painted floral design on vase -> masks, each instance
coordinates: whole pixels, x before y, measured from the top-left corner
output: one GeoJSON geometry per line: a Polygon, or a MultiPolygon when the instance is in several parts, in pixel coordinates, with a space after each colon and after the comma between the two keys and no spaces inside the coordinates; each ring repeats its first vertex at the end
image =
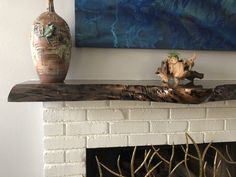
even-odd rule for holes
{"type": "Polygon", "coordinates": [[[72,44],[70,30],[67,24],[60,16],[55,13],[54,7],[53,0],[48,0],[48,10],[40,15],[33,23],[33,28],[31,34],[31,51],[34,64],[41,82],[44,83],[59,83],[64,81],[68,70],[71,56],[71,52],[72,44]]]}

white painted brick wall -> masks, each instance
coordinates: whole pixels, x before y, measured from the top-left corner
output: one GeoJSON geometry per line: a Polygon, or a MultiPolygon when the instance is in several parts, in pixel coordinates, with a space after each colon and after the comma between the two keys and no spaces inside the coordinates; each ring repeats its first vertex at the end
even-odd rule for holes
{"type": "Polygon", "coordinates": [[[130,101],[126,100],[128,101],[110,101],[110,104],[109,104],[111,108],[125,108],[123,107],[128,108],[141,108],[150,107],[151,103],[147,101],[130,101]]]}
{"type": "Polygon", "coordinates": [[[60,151],[45,151],[44,154],[44,161],[46,164],[55,163],[64,163],[65,161],[65,152],[62,150],[58,150],[60,151]]]}
{"type": "Polygon", "coordinates": [[[81,174],[85,174],[85,163],[83,162],[79,163],[71,163],[61,164],[47,165],[46,164],[44,173],[45,177],[61,177],[75,175],[81,174]]]}
{"type": "MultiPolygon", "coordinates": [[[[169,134],[168,137],[168,143],[169,145],[174,144],[185,144],[186,142],[186,138],[185,133],[177,133],[173,134],[169,134]]],[[[202,133],[190,133],[188,132],[191,137],[193,138],[196,143],[204,143],[204,134],[202,133]]],[[[193,143],[189,140],[188,143],[191,144],[193,143]]]]}
{"type": "Polygon", "coordinates": [[[151,124],[151,132],[156,133],[171,133],[180,132],[184,132],[188,131],[188,122],[186,121],[152,121],[151,124]]]}
{"type": "Polygon", "coordinates": [[[152,145],[160,145],[167,144],[167,135],[165,134],[151,134],[147,133],[149,134],[144,134],[130,135],[129,138],[129,146],[135,146],[152,145]]]}
{"type": "Polygon", "coordinates": [[[169,117],[169,110],[167,109],[160,109],[156,108],[158,109],[131,109],[130,114],[130,120],[157,120],[168,119],[169,117]]]}
{"type": "Polygon", "coordinates": [[[205,134],[205,140],[203,141],[208,142],[212,142],[210,141],[217,142],[227,142],[236,141],[235,139],[236,137],[236,131],[224,131],[220,132],[210,132],[205,134]]]}
{"type": "Polygon", "coordinates": [[[57,122],[74,121],[85,120],[86,116],[85,118],[86,113],[85,110],[71,109],[62,108],[60,109],[53,109],[47,108],[49,109],[44,110],[43,117],[45,122],[57,122]]]}
{"type": "Polygon", "coordinates": [[[109,101],[91,101],[93,102],[89,101],[73,101],[69,102],[65,102],[64,106],[65,105],[67,107],[73,108],[88,109],[96,109],[107,108],[109,105],[109,101]]]}
{"type": "Polygon", "coordinates": [[[100,135],[95,136],[88,136],[87,139],[87,148],[91,148],[104,147],[121,147],[128,146],[128,136],[124,135],[100,135]]]}
{"type": "Polygon", "coordinates": [[[125,119],[125,116],[123,110],[113,109],[102,109],[100,110],[88,110],[87,113],[87,119],[89,120],[93,120],[97,121],[106,120],[108,121],[113,120],[120,120],[125,119]]]}
{"type": "Polygon", "coordinates": [[[45,123],[44,126],[44,135],[47,136],[60,136],[64,135],[64,124],[60,123],[61,124],[57,123],[45,123]]]}
{"type": "Polygon", "coordinates": [[[121,122],[111,122],[110,125],[110,132],[113,134],[129,134],[134,133],[132,134],[139,133],[148,133],[149,131],[149,123],[144,121],[123,121],[121,122]]]}
{"type": "Polygon", "coordinates": [[[196,132],[213,131],[223,131],[224,129],[224,121],[222,120],[196,120],[192,121],[191,119],[190,124],[190,131],[192,132],[196,132]]]}
{"type": "Polygon", "coordinates": [[[213,103],[207,103],[196,105],[190,105],[163,103],[132,101],[84,101],[80,102],[52,102],[44,103],[44,149],[45,177],[85,177],[86,170],[85,166],[86,154],[86,148],[111,147],[140,146],[146,145],[181,144],[186,144],[185,132],[189,133],[197,143],[210,142],[236,141],[236,101],[217,102],[213,103]]]}
{"type": "Polygon", "coordinates": [[[65,157],[65,161],[68,163],[83,162],[85,162],[86,158],[86,150],[84,149],[75,149],[70,150],[67,150],[65,154],[66,155],[65,157]]]}
{"type": "Polygon", "coordinates": [[[62,136],[60,137],[46,137],[44,140],[44,146],[46,150],[50,150],[63,149],[73,149],[78,148],[85,147],[85,138],[84,138],[77,136],[72,137],[70,136],[62,136]]]}
{"type": "Polygon", "coordinates": [[[171,111],[170,115],[171,119],[177,119],[175,120],[182,119],[187,119],[185,120],[194,119],[205,119],[206,117],[206,109],[204,108],[194,108],[186,107],[184,108],[175,108],[171,109],[171,111]]]}
{"type": "Polygon", "coordinates": [[[66,135],[70,136],[73,135],[85,135],[100,134],[104,134],[108,133],[108,123],[106,122],[81,122],[77,123],[68,123],[66,127],[66,135]]]}
{"type": "Polygon", "coordinates": [[[232,119],[231,121],[230,119],[225,121],[226,123],[226,130],[236,130],[236,119],[232,119]]]}
{"type": "Polygon", "coordinates": [[[228,107],[224,108],[208,108],[207,117],[207,118],[220,119],[231,118],[235,118],[236,116],[236,108],[234,107],[228,107]]]}

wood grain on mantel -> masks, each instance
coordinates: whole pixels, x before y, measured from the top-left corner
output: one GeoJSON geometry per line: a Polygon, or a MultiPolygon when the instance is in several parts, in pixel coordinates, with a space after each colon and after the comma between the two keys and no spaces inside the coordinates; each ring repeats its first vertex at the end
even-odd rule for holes
{"type": "Polygon", "coordinates": [[[18,84],[13,87],[8,97],[8,102],[38,102],[61,101],[82,101],[105,100],[132,100],[143,101],[166,102],[175,103],[192,104],[196,104],[211,101],[236,100],[236,81],[199,81],[194,84],[189,83],[181,85],[177,87],[168,85],[164,85],[159,81],[99,81],[81,80],[83,81],[75,80],[70,80],[63,83],[57,83],[43,84],[38,81],[30,81],[18,84]]]}

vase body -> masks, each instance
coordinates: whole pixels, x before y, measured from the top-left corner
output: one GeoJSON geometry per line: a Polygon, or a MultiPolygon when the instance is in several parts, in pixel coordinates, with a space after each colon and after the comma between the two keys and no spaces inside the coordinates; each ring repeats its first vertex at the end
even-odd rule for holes
{"type": "Polygon", "coordinates": [[[65,78],[68,71],[71,55],[71,50],[72,44],[70,30],[67,24],[60,16],[55,13],[54,9],[53,0],[48,0],[48,11],[43,13],[35,20],[33,24],[33,28],[31,34],[31,51],[34,65],[35,65],[39,78],[42,83],[53,83],[64,82],[65,78]]]}

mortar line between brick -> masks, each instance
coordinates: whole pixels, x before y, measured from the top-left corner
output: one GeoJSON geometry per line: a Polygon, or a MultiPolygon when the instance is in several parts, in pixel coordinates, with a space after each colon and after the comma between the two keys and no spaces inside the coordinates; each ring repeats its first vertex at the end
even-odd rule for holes
{"type": "Polygon", "coordinates": [[[187,131],[190,132],[190,130],[191,122],[189,121],[187,121],[188,125],[187,131]]]}
{"type": "Polygon", "coordinates": [[[209,109],[210,108],[206,107],[205,114],[205,119],[208,119],[209,115],[209,109]]]}
{"type": "Polygon", "coordinates": [[[171,116],[172,117],[171,115],[171,110],[174,108],[169,108],[168,111],[168,119],[171,120],[172,120],[171,116]]]}
{"type": "Polygon", "coordinates": [[[64,123],[63,126],[63,136],[66,136],[66,123],[64,123]]]}
{"type": "Polygon", "coordinates": [[[108,134],[111,135],[111,122],[108,122],[108,134]]]}
{"type": "Polygon", "coordinates": [[[127,116],[128,120],[131,120],[131,109],[129,107],[128,112],[128,118],[127,116]]]}
{"type": "Polygon", "coordinates": [[[111,106],[111,101],[109,100],[107,100],[107,103],[106,103],[109,109],[111,106]]]}
{"type": "Polygon", "coordinates": [[[63,158],[64,163],[66,163],[66,150],[64,150],[64,155],[63,153],[64,158],[63,156],[64,160],[63,158]]]}
{"type": "Polygon", "coordinates": [[[224,120],[224,131],[227,131],[227,120],[224,120]]]}
{"type": "Polygon", "coordinates": [[[167,144],[170,144],[170,135],[168,134],[166,134],[166,138],[167,144]]]}
{"type": "Polygon", "coordinates": [[[88,121],[88,109],[85,109],[85,121],[88,121]]]}
{"type": "Polygon", "coordinates": [[[127,135],[127,145],[130,146],[131,144],[130,139],[130,135],[127,135]]]}
{"type": "Polygon", "coordinates": [[[151,133],[151,121],[148,121],[149,129],[148,127],[148,132],[151,133]]]}

